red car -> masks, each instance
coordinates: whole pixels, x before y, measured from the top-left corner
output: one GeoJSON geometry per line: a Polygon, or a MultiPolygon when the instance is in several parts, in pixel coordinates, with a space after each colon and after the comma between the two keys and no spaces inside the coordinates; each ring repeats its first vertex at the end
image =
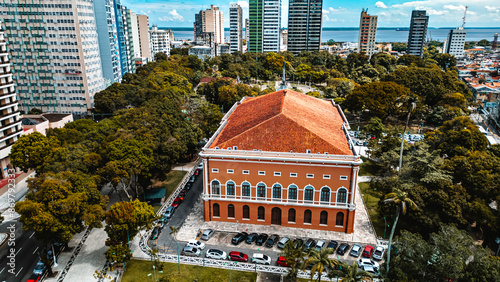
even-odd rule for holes
{"type": "Polygon", "coordinates": [[[283,256],[279,256],[276,262],[278,266],[289,267],[289,266],[286,262],[286,258],[283,256]]]}
{"type": "Polygon", "coordinates": [[[185,196],[187,191],[186,190],[182,190],[179,194],[179,196],[185,197],[183,196],[185,196]]]}
{"type": "Polygon", "coordinates": [[[41,277],[40,275],[32,274],[27,281],[28,282],[36,282],[40,281],[41,277]]]}
{"type": "Polygon", "coordinates": [[[240,252],[233,251],[229,253],[229,256],[230,260],[241,262],[248,262],[248,255],[245,254],[240,252]]]}
{"type": "Polygon", "coordinates": [[[171,206],[175,208],[176,208],[178,207],[180,203],[180,199],[178,198],[176,198],[173,202],[171,206]]]}
{"type": "Polygon", "coordinates": [[[180,200],[180,203],[183,202],[184,198],[184,196],[180,194],[179,194],[177,198],[175,198],[180,200]]]}
{"type": "Polygon", "coordinates": [[[362,255],[363,257],[370,258],[372,255],[374,251],[374,248],[372,246],[368,245],[364,248],[362,255]]]}
{"type": "Polygon", "coordinates": [[[194,175],[197,176],[198,176],[200,171],[198,168],[196,171],[195,169],[194,175]]]}

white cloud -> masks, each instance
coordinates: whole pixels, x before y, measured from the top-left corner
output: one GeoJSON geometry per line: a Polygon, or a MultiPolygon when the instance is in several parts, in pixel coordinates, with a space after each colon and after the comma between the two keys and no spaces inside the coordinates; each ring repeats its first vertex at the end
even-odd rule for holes
{"type": "Polygon", "coordinates": [[[496,13],[500,12],[500,7],[489,6],[485,6],[485,9],[490,12],[498,12],[496,13]]]}
{"type": "Polygon", "coordinates": [[[375,3],[375,6],[378,8],[389,8],[381,1],[379,1],[375,3]]]}
{"type": "Polygon", "coordinates": [[[244,9],[248,9],[249,7],[249,5],[247,1],[238,1],[237,4],[239,5],[244,9]]]}
{"type": "Polygon", "coordinates": [[[442,15],[446,12],[443,11],[440,11],[432,9],[427,9],[427,14],[430,15],[442,15]]]}
{"type": "Polygon", "coordinates": [[[323,15],[324,13],[325,15],[329,13],[329,10],[323,9],[322,11],[323,15]]]}
{"type": "Polygon", "coordinates": [[[463,5],[444,5],[444,9],[452,10],[456,10],[463,11],[465,10],[465,6],[463,5]]]}
{"type": "Polygon", "coordinates": [[[410,7],[412,8],[421,5],[426,4],[430,1],[410,1],[412,2],[407,2],[400,4],[395,4],[390,7],[397,8],[401,8],[410,7]]]}
{"type": "Polygon", "coordinates": [[[334,12],[344,11],[347,9],[340,7],[336,8],[338,9],[331,7],[330,8],[329,6],[328,11],[333,13],[334,12]]]}
{"type": "Polygon", "coordinates": [[[162,21],[172,21],[183,22],[184,20],[183,16],[180,15],[176,10],[176,9],[171,10],[173,11],[168,12],[169,16],[159,17],[159,20],[162,21]]]}

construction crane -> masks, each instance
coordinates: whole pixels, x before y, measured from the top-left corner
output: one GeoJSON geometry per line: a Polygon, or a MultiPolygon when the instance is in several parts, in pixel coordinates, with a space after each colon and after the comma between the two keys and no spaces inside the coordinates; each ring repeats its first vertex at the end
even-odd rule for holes
{"type": "Polygon", "coordinates": [[[465,10],[463,19],[462,28],[464,28],[466,21],[466,15],[468,7],[469,6],[465,6],[465,10]]]}

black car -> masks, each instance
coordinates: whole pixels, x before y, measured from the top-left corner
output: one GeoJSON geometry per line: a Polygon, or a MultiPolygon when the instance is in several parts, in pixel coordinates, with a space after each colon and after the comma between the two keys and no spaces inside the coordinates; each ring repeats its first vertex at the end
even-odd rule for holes
{"type": "Polygon", "coordinates": [[[251,244],[252,243],[257,239],[258,235],[257,233],[252,233],[248,235],[245,241],[247,244],[251,244]]]}
{"type": "Polygon", "coordinates": [[[270,236],[266,242],[265,246],[271,248],[279,241],[279,236],[275,234],[274,234],[270,236]]]}
{"type": "Polygon", "coordinates": [[[153,240],[157,240],[161,231],[162,230],[158,227],[155,227],[151,234],[151,235],[150,239],[153,240]]]}
{"type": "Polygon", "coordinates": [[[341,243],[337,250],[337,254],[342,255],[343,255],[349,250],[350,246],[346,243],[342,243],[342,245],[341,243]]]}
{"type": "Polygon", "coordinates": [[[294,248],[298,248],[303,247],[301,246],[305,243],[304,242],[302,239],[298,238],[294,240],[293,243],[294,248]]]}
{"type": "Polygon", "coordinates": [[[327,246],[327,248],[333,249],[333,251],[335,251],[338,245],[338,242],[333,240],[331,240],[327,246]]]}
{"type": "Polygon", "coordinates": [[[263,233],[261,234],[257,237],[256,242],[255,244],[259,246],[262,246],[269,236],[266,234],[263,233]]]}
{"type": "Polygon", "coordinates": [[[247,238],[248,234],[245,232],[241,232],[239,233],[232,238],[232,243],[233,245],[237,245],[242,242],[247,238]]]}
{"type": "Polygon", "coordinates": [[[315,246],[316,244],[315,240],[311,239],[309,239],[305,242],[304,246],[304,250],[307,251],[311,248],[315,246]]]}

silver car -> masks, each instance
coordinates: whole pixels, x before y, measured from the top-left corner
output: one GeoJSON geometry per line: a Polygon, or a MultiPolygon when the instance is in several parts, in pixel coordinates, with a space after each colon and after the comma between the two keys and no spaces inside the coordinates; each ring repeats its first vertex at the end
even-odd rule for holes
{"type": "Polygon", "coordinates": [[[165,213],[166,214],[164,214],[167,219],[170,219],[175,211],[175,207],[169,206],[171,207],[168,207],[165,213]]]}
{"type": "Polygon", "coordinates": [[[206,229],[203,233],[201,237],[202,240],[208,241],[213,235],[215,231],[212,229],[206,229]]]}
{"type": "Polygon", "coordinates": [[[372,256],[372,257],[374,260],[378,260],[378,261],[382,260],[385,250],[386,249],[382,246],[377,246],[372,256]]]}
{"type": "Polygon", "coordinates": [[[182,252],[183,255],[192,256],[199,256],[201,254],[201,250],[195,247],[189,246],[185,246],[182,252]]]}
{"type": "Polygon", "coordinates": [[[360,256],[361,252],[362,246],[358,244],[355,244],[352,248],[349,254],[350,254],[350,256],[356,257],[356,258],[360,256]]]}
{"type": "Polygon", "coordinates": [[[227,253],[223,251],[216,249],[208,249],[206,253],[206,258],[210,258],[214,259],[225,260],[227,257],[227,253]]]}

